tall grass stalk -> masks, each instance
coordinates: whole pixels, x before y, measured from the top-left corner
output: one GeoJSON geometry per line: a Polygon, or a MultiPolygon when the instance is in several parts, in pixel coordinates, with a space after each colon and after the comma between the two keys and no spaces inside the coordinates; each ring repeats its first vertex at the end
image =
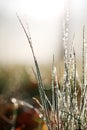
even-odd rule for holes
{"type": "MultiPolygon", "coordinates": [[[[68,54],[68,48],[67,48],[69,40],[68,42],[67,40],[68,36],[66,34],[68,29],[67,27],[65,28],[64,43],[64,80],[61,89],[59,88],[58,83],[56,68],[54,64],[54,58],[53,56],[52,74],[52,104],[49,100],[45,92],[44,85],[42,81],[42,79],[39,67],[34,51],[30,34],[30,31],[29,34],[28,34],[23,24],[22,23],[21,19],[17,16],[20,23],[26,36],[32,52],[36,69],[36,73],[38,84],[38,88],[42,105],[43,107],[44,114],[43,116],[46,122],[48,129],[49,130],[87,130],[87,86],[86,75],[86,71],[84,71],[83,71],[83,75],[84,79],[83,86],[80,82],[80,86],[82,89],[81,97],[80,106],[81,109],[79,110],[78,102],[77,97],[78,97],[78,93],[77,88],[76,81],[80,81],[79,80],[77,77],[76,60],[76,56],[73,44],[71,46],[71,50],[68,54]],[[48,106],[50,106],[50,110],[49,111],[48,106]],[[68,55],[69,53],[69,57],[68,55]]],[[[85,68],[85,70],[87,69],[87,64],[84,57],[86,57],[87,53],[86,54],[85,49],[83,49],[83,69],[85,68]]],[[[84,40],[84,34],[83,36],[83,42],[84,40]]],[[[84,33],[84,28],[83,30],[83,35],[84,33]]],[[[84,46],[84,41],[83,44],[84,46]]]]}

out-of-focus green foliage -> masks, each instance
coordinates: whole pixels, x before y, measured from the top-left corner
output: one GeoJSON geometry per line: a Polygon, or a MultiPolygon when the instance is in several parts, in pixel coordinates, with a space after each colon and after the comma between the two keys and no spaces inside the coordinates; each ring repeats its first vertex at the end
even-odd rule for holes
{"type": "MultiPolygon", "coordinates": [[[[6,98],[4,99],[9,99],[10,97],[14,97],[16,98],[25,100],[30,102],[32,99],[32,97],[37,97],[38,99],[39,95],[37,82],[34,75],[33,74],[32,68],[28,66],[16,65],[12,66],[10,65],[8,66],[0,66],[0,96],[2,95],[6,98]]],[[[45,82],[45,89],[47,89],[46,92],[49,98],[50,96],[51,98],[51,90],[49,90],[50,86],[51,85],[48,85],[50,81],[50,76],[46,81],[46,77],[44,77],[45,74],[46,76],[46,71],[45,72],[43,67],[42,71],[43,71],[43,79],[45,82]]],[[[44,68],[46,69],[46,67],[44,68]]]]}
{"type": "Polygon", "coordinates": [[[8,67],[4,66],[6,67],[1,66],[0,69],[0,95],[2,94],[6,96],[4,97],[13,97],[11,96],[24,99],[28,99],[34,96],[38,96],[38,93],[37,84],[34,80],[34,83],[31,79],[30,74],[25,66],[12,66],[14,67],[10,66],[9,67],[7,66],[8,67]]]}

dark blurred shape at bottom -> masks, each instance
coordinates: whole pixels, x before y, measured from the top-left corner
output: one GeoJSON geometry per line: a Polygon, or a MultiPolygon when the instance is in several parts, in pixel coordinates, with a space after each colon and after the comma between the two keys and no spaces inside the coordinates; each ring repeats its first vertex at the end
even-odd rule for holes
{"type": "MultiPolygon", "coordinates": [[[[30,105],[32,107],[27,107],[29,106],[19,104],[18,107],[15,112],[16,116],[15,125],[15,130],[47,130],[47,127],[45,123],[40,116],[41,113],[40,113],[38,109],[33,107],[34,106],[30,105]]],[[[2,112],[2,114],[0,114],[0,126],[0,130],[11,130],[11,128],[13,124],[10,123],[11,119],[12,120],[14,113],[14,104],[10,103],[6,104],[0,104],[1,108],[0,106],[0,113],[2,112]],[[9,121],[8,123],[5,119],[4,121],[3,114],[9,121]],[[2,109],[4,110],[1,110],[2,109]]]]}

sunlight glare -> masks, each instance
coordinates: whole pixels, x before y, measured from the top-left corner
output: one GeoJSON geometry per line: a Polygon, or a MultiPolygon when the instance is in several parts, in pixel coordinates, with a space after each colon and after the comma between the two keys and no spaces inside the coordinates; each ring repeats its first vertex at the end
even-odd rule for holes
{"type": "Polygon", "coordinates": [[[18,0],[20,1],[16,0],[17,1],[13,2],[15,9],[16,7],[17,12],[19,12],[23,14],[27,15],[36,19],[40,19],[41,20],[45,19],[49,19],[53,18],[58,17],[60,16],[64,9],[64,1],[66,0],[18,0]]]}

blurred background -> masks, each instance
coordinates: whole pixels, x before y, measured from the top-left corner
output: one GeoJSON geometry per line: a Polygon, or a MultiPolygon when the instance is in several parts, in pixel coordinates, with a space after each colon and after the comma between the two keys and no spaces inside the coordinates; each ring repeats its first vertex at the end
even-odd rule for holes
{"type": "MultiPolygon", "coordinates": [[[[67,8],[68,7],[70,11],[69,26],[69,41],[71,44],[73,37],[74,32],[75,34],[74,44],[76,53],[77,61],[77,68],[81,76],[81,67],[82,61],[81,63],[82,51],[82,31],[83,25],[87,26],[87,20],[86,16],[87,8],[87,0],[68,0],[70,1],[64,0],[14,0],[0,0],[0,90],[1,98],[4,93],[4,96],[8,97],[13,95],[19,98],[23,98],[23,99],[27,100],[33,97],[34,96],[38,97],[37,82],[33,73],[32,68],[33,67],[34,69],[34,64],[32,54],[26,37],[23,31],[17,18],[16,13],[18,14],[22,21],[26,29],[27,29],[27,25],[29,26],[30,32],[32,39],[34,50],[41,70],[43,82],[44,82],[46,90],[49,90],[51,82],[51,73],[52,61],[53,53],[55,56],[55,63],[58,70],[58,79],[60,80],[63,74],[63,25],[65,12],[67,8]]],[[[87,31],[85,31],[85,36],[87,33],[87,31]]],[[[50,92],[47,93],[50,94],[50,92]]]]}

